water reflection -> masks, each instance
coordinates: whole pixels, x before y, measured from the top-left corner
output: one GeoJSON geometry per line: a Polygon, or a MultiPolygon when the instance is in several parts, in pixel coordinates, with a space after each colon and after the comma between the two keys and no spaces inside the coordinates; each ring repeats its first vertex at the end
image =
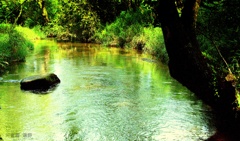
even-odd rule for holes
{"type": "Polygon", "coordinates": [[[21,91],[18,83],[0,83],[0,115],[0,136],[5,140],[12,140],[17,138],[10,137],[8,133],[19,133],[23,135],[27,133],[31,133],[31,137],[18,137],[19,140],[67,140],[102,141],[153,140],[203,140],[208,138],[214,134],[216,130],[211,123],[212,117],[210,109],[180,84],[171,78],[166,67],[158,63],[148,56],[134,51],[124,50],[113,48],[101,48],[97,45],[83,44],[69,44],[71,43],[57,44],[58,48],[48,42],[40,42],[36,47],[32,55],[28,57],[26,62],[15,67],[7,74],[3,76],[2,80],[18,80],[30,75],[49,72],[54,72],[61,80],[61,84],[53,91],[46,95],[38,95],[27,92],[21,91]]]}

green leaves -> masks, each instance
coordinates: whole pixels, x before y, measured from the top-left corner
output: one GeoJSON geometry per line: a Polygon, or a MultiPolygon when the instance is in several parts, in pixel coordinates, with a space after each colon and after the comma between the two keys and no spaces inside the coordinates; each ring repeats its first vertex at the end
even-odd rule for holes
{"type": "Polygon", "coordinates": [[[23,37],[22,33],[18,32],[14,27],[8,24],[0,24],[0,36],[0,61],[2,65],[6,64],[6,62],[10,60],[13,61],[20,61],[24,60],[26,56],[28,51],[33,45],[29,40],[23,37]]]}
{"type": "Polygon", "coordinates": [[[69,1],[63,0],[58,4],[60,4],[58,14],[55,20],[57,22],[56,24],[60,25],[66,30],[62,32],[69,32],[73,34],[77,34],[78,39],[82,40],[83,41],[88,41],[95,32],[99,26],[100,24],[100,20],[97,14],[92,8],[91,4],[86,3],[86,1],[80,1],[82,2],[76,1],[69,1]]]}
{"type": "MultiPolygon", "coordinates": [[[[197,29],[198,33],[198,39],[201,45],[201,49],[204,53],[204,55],[208,61],[210,65],[217,75],[222,75],[224,78],[227,71],[227,68],[214,46],[217,46],[228,64],[233,74],[237,76],[238,80],[239,81],[240,71],[239,73],[240,53],[240,49],[239,45],[240,41],[239,39],[240,35],[239,29],[240,21],[240,12],[239,14],[240,9],[239,4],[240,6],[240,0],[219,0],[209,1],[205,0],[203,4],[205,5],[200,9],[197,29]]],[[[240,83],[238,82],[239,86],[240,83]]]]}
{"type": "Polygon", "coordinates": [[[140,7],[135,10],[132,9],[127,11],[122,11],[120,15],[118,16],[114,22],[108,25],[102,30],[98,32],[95,36],[99,42],[110,45],[117,45],[121,47],[131,44],[131,43],[134,39],[136,37],[143,32],[143,28],[149,26],[153,24],[153,20],[152,13],[151,9],[147,6],[141,5],[140,7]]]}

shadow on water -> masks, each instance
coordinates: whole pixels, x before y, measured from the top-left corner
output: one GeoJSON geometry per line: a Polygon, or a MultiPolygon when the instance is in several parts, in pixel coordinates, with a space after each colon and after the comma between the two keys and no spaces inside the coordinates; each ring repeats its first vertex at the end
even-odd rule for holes
{"type": "Polygon", "coordinates": [[[207,139],[206,141],[239,141],[240,139],[240,119],[239,117],[235,117],[235,119],[231,112],[231,114],[227,113],[223,113],[217,112],[215,114],[214,120],[214,124],[216,128],[216,133],[207,139]]]}

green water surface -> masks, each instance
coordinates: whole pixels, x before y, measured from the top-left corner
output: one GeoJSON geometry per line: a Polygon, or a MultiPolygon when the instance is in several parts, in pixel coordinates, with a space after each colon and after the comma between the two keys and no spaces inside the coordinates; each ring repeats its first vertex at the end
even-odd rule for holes
{"type": "Polygon", "coordinates": [[[191,141],[204,140],[215,134],[215,129],[212,123],[211,109],[204,104],[188,90],[176,81],[170,77],[167,67],[161,64],[150,56],[133,51],[114,48],[107,48],[92,44],[66,43],[56,43],[52,41],[39,41],[36,42],[34,51],[26,58],[26,62],[13,66],[7,73],[0,78],[0,135],[4,141],[12,140],[55,141],[174,141],[191,141]],[[54,73],[60,78],[61,82],[55,89],[44,94],[36,94],[26,91],[21,91],[19,81],[28,76],[46,73],[54,73]]]}

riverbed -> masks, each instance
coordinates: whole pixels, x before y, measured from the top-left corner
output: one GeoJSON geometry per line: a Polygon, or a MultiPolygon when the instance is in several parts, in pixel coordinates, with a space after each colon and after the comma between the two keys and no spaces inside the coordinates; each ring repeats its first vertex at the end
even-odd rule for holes
{"type": "Polygon", "coordinates": [[[28,56],[25,62],[19,64],[13,65],[7,73],[0,77],[0,136],[4,140],[20,140],[24,141],[28,140],[41,141],[174,141],[189,141],[206,140],[215,134],[214,118],[211,108],[205,104],[186,88],[170,76],[167,66],[162,64],[154,57],[132,50],[104,47],[94,44],[68,43],[57,43],[53,41],[45,40],[35,42],[35,48],[28,56]],[[56,88],[45,93],[38,94],[21,90],[19,82],[24,78],[33,75],[44,74],[46,73],[54,73],[60,78],[61,82],[56,88]]]}

